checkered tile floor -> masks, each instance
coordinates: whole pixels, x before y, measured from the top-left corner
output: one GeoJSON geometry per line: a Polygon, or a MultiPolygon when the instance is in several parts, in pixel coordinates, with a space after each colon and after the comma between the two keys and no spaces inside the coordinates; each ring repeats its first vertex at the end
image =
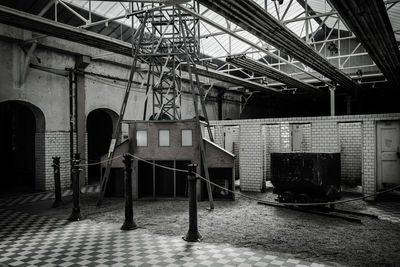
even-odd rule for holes
{"type": "Polygon", "coordinates": [[[367,208],[365,212],[377,215],[379,219],[389,221],[395,223],[399,223],[400,225],[400,203],[396,202],[377,202],[372,205],[367,207],[367,208]]]}
{"type": "Polygon", "coordinates": [[[119,230],[120,225],[99,223],[95,223],[90,221],[70,222],[53,218],[35,215],[0,208],[0,265],[13,266],[189,266],[303,266],[326,266],[322,264],[305,262],[291,257],[273,255],[260,251],[253,250],[246,248],[235,248],[228,245],[218,245],[202,243],[187,243],[179,237],[162,236],[150,234],[143,229],[127,232],[119,230]]]}
{"type": "MultiPolygon", "coordinates": [[[[4,198],[5,199],[0,199],[0,206],[8,207],[16,205],[20,205],[33,202],[51,199],[55,199],[53,198],[55,197],[54,192],[44,192],[38,193],[19,196],[4,198]]],[[[83,193],[100,192],[100,185],[88,185],[81,188],[81,192],[83,193]]],[[[66,189],[68,190],[63,191],[62,195],[63,197],[67,196],[72,195],[72,190],[70,189],[66,189]]]]}

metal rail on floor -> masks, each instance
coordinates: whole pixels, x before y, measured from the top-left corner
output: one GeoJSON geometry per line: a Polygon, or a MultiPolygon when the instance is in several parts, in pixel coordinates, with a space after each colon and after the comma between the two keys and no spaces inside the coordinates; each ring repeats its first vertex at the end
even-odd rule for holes
{"type": "Polygon", "coordinates": [[[285,205],[281,205],[281,203],[276,203],[276,204],[269,202],[258,201],[257,203],[259,204],[276,207],[284,208],[301,212],[306,213],[324,216],[326,217],[337,218],[345,220],[350,222],[361,223],[361,219],[356,217],[342,215],[342,214],[346,214],[364,217],[368,217],[377,219],[379,217],[375,215],[358,212],[339,209],[334,208],[320,207],[312,208],[308,208],[285,205]]]}

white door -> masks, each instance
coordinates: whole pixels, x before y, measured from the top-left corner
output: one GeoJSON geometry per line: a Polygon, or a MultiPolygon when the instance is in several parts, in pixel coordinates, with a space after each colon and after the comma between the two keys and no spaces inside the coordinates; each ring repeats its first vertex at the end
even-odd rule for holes
{"type": "Polygon", "coordinates": [[[232,126],[234,127],[225,127],[224,130],[224,148],[228,151],[232,153],[234,153],[234,150],[233,143],[238,141],[238,132],[239,130],[237,126],[232,126]]]}
{"type": "Polygon", "coordinates": [[[302,149],[303,137],[302,126],[299,124],[296,124],[292,125],[292,151],[301,151],[302,149]]]}
{"type": "Polygon", "coordinates": [[[385,122],[379,122],[377,126],[377,161],[378,183],[378,189],[382,189],[386,185],[400,184],[400,121],[387,121],[385,122]]]}

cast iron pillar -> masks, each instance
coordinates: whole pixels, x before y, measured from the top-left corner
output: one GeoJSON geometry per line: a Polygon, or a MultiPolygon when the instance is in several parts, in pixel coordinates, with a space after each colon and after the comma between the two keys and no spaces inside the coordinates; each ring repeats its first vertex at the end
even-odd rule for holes
{"type": "Polygon", "coordinates": [[[131,174],[132,172],[132,168],[131,166],[133,157],[129,154],[124,154],[124,158],[123,162],[125,166],[124,174],[125,184],[125,220],[122,226],[121,225],[121,230],[133,230],[137,228],[137,226],[133,218],[133,206],[132,185],[132,178],[131,174]]]}
{"type": "Polygon", "coordinates": [[[78,221],[82,219],[82,217],[80,213],[80,187],[79,174],[81,170],[79,167],[80,159],[80,155],[81,154],[77,153],[75,155],[75,159],[73,160],[72,175],[73,199],[73,209],[71,214],[69,218],[67,219],[70,221],[78,221]]]}
{"type": "Polygon", "coordinates": [[[55,196],[55,200],[52,206],[54,209],[62,204],[61,194],[61,190],[60,171],[60,157],[53,157],[53,162],[52,166],[54,169],[54,180],[55,196]]]}
{"type": "Polygon", "coordinates": [[[198,231],[197,210],[197,204],[196,181],[196,173],[195,175],[197,164],[189,164],[188,166],[188,170],[189,192],[188,190],[189,198],[189,229],[186,235],[183,239],[188,242],[196,242],[200,241],[202,237],[198,231]]]}

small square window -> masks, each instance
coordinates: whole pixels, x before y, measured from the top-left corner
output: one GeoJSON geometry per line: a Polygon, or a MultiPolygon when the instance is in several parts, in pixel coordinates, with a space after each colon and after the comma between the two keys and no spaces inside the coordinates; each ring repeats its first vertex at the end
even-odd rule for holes
{"type": "Polygon", "coordinates": [[[192,146],[192,130],[182,130],[182,146],[192,146]]]}
{"type": "Polygon", "coordinates": [[[138,147],[147,146],[147,130],[137,130],[136,133],[136,137],[137,145],[138,147]]]}
{"type": "Polygon", "coordinates": [[[170,131],[168,130],[159,130],[159,146],[170,146],[170,131]]]}

